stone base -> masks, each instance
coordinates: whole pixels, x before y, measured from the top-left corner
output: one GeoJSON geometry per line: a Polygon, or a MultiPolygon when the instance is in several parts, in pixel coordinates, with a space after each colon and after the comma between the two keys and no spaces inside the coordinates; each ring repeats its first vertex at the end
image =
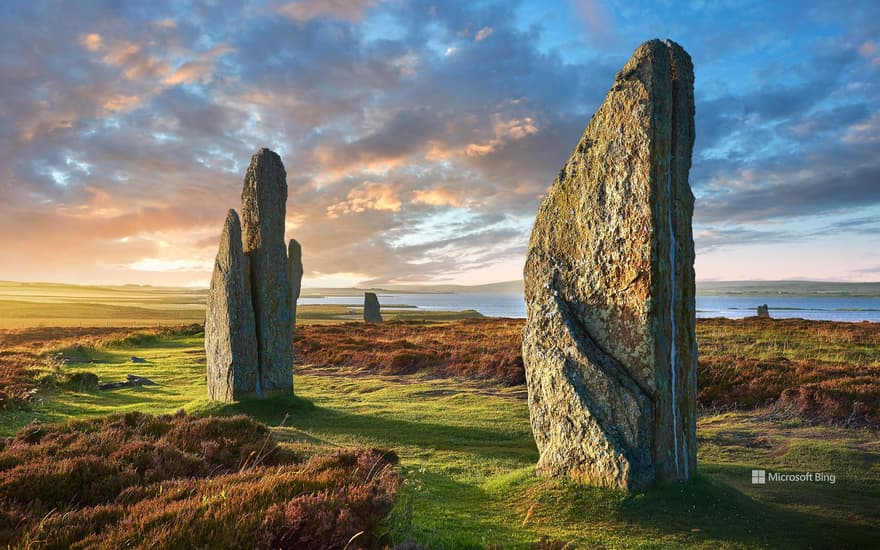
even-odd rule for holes
{"type": "Polygon", "coordinates": [[[282,396],[290,396],[294,395],[293,388],[292,386],[288,388],[279,388],[268,390],[263,392],[263,398],[266,398],[282,396]]]}

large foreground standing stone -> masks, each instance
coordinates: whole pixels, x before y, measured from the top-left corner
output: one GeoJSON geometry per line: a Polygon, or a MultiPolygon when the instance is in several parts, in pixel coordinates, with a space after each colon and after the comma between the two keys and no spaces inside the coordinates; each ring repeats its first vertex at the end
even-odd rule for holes
{"type": "Polygon", "coordinates": [[[258,393],[267,396],[291,393],[293,385],[293,346],[291,325],[287,258],[284,238],[287,192],[286,173],[280,158],[276,153],[264,148],[253,156],[245,177],[242,198],[243,249],[250,261],[250,271],[259,358],[258,393]]]}
{"type": "Polygon", "coordinates": [[[291,330],[295,329],[296,319],[297,301],[300,296],[301,290],[301,284],[303,275],[302,252],[301,245],[294,239],[290,239],[288,246],[288,276],[290,288],[289,296],[290,304],[290,316],[291,330]]]}
{"type": "Polygon", "coordinates": [[[695,411],[697,350],[695,337],[694,256],[691,222],[694,200],[688,181],[694,135],[693,70],[689,55],[674,42],[654,40],[641,45],[621,71],[539,209],[531,237],[524,274],[528,320],[524,329],[523,350],[528,386],[531,423],[540,454],[538,471],[549,475],[568,475],[586,482],[639,491],[656,480],[686,480],[696,469],[695,411]]]}
{"type": "Polygon", "coordinates": [[[364,311],[364,321],[367,323],[382,323],[383,319],[380,312],[380,304],[376,294],[371,292],[365,292],[364,311]]]}
{"type": "Polygon", "coordinates": [[[258,362],[254,315],[252,306],[248,272],[249,262],[243,252],[239,217],[234,210],[230,210],[225,221],[207,300],[205,331],[208,394],[211,399],[228,402],[256,394],[258,362]]]}

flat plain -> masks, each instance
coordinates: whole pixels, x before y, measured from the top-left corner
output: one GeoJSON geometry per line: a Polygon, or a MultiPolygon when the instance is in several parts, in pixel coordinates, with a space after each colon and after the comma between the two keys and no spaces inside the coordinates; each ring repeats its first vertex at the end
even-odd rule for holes
{"type": "MultiPolygon", "coordinates": [[[[390,512],[376,504],[380,517],[367,547],[416,541],[430,548],[662,548],[688,546],[700,548],[868,548],[880,541],[880,446],[877,427],[880,389],[880,328],[877,324],[715,319],[698,321],[700,359],[699,474],[689,483],[662,486],[634,495],[534,475],[537,452],[532,438],[519,348],[520,319],[407,319],[372,327],[338,318],[332,324],[304,321],[297,327],[295,396],[227,405],[207,401],[202,327],[197,323],[164,327],[172,298],[150,296],[149,303],[119,300],[118,306],[163,311],[149,326],[20,327],[0,331],[1,385],[0,436],[9,437],[7,453],[35,432],[142,412],[158,415],[184,411],[196,418],[225,418],[242,414],[268,427],[280,450],[309,461],[359,448],[393,452],[401,478],[390,512]],[[752,470],[792,474],[834,474],[834,481],[752,483],[752,470]],[[149,377],[159,385],[99,391],[94,383],[124,380],[129,373],[149,377]]],[[[47,546],[52,534],[72,532],[59,517],[87,517],[81,527],[94,543],[104,535],[124,538],[135,527],[172,545],[185,540],[186,533],[169,533],[158,523],[133,523],[132,514],[156,501],[147,500],[116,512],[107,523],[95,523],[100,507],[79,505],[41,517],[19,516],[15,525],[0,525],[0,544],[47,546]]],[[[248,479],[226,478],[194,482],[198,496],[178,512],[202,530],[235,536],[209,523],[222,521],[223,500],[240,507],[236,491],[257,491],[248,479]]],[[[0,450],[0,500],[10,496],[2,491],[15,463],[0,450]]],[[[160,487],[178,487],[183,481],[165,481],[160,487]]]]}

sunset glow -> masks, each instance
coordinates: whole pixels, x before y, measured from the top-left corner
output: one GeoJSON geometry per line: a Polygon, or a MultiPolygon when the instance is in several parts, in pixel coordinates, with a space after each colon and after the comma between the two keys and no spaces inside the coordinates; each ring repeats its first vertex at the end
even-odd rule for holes
{"type": "Polygon", "coordinates": [[[697,137],[690,181],[697,199],[694,217],[698,280],[797,279],[872,281],[880,279],[880,54],[877,27],[880,9],[866,1],[843,8],[832,2],[674,2],[665,7],[628,2],[493,2],[455,6],[441,1],[269,1],[237,3],[194,2],[186,11],[171,2],[76,3],[76,9],[59,9],[50,3],[7,3],[0,7],[3,49],[0,59],[0,232],[0,279],[101,284],[207,285],[226,209],[237,207],[246,164],[258,147],[270,147],[281,155],[289,175],[288,236],[303,243],[306,284],[336,285],[441,282],[472,284],[518,279],[536,208],[620,67],[638,44],[654,36],[676,40],[692,53],[696,69],[697,137]]]}

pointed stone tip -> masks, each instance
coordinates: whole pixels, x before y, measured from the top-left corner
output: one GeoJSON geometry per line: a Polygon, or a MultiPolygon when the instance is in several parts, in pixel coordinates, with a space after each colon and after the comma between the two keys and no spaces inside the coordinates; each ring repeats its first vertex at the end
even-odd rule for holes
{"type": "Polygon", "coordinates": [[[240,224],[240,220],[237,212],[233,209],[229,209],[227,213],[226,222],[231,223],[238,225],[240,224]]]}

